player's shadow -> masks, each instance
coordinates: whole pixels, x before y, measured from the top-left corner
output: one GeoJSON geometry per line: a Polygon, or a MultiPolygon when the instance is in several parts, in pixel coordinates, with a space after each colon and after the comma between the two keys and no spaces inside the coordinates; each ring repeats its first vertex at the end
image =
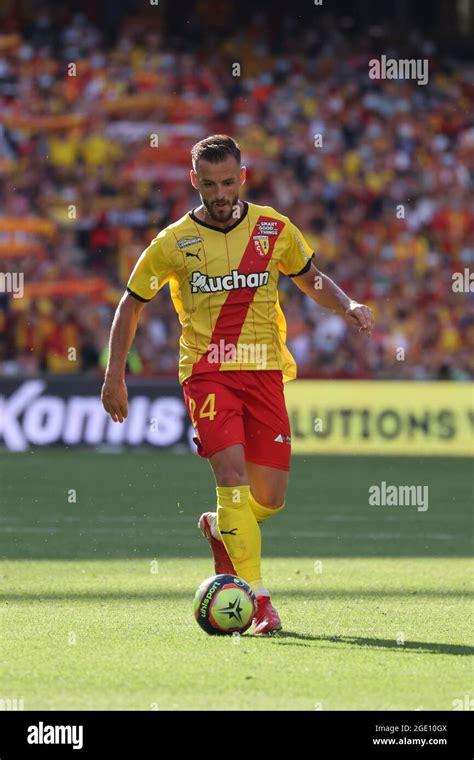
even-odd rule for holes
{"type": "Polygon", "coordinates": [[[349,645],[370,648],[393,649],[399,651],[414,651],[433,654],[466,655],[474,655],[474,647],[466,645],[461,645],[413,641],[406,641],[402,644],[398,644],[395,639],[384,639],[343,636],[317,636],[289,631],[281,631],[271,637],[277,640],[282,640],[279,645],[300,646],[310,646],[310,644],[302,644],[293,640],[299,640],[311,642],[319,641],[342,645],[349,645]]]}

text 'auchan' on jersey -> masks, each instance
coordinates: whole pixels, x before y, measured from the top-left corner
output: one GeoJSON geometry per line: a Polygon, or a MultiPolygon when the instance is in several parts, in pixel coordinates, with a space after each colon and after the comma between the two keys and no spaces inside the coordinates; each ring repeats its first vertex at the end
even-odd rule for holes
{"type": "Polygon", "coordinates": [[[235,269],[228,275],[212,277],[194,270],[190,283],[192,292],[210,292],[229,291],[242,288],[256,288],[268,284],[269,278],[269,272],[267,271],[244,274],[235,269]]]}

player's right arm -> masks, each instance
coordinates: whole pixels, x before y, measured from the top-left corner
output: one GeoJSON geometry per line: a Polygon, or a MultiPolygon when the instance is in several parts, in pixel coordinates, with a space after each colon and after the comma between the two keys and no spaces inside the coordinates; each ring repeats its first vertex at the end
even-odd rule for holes
{"type": "Polygon", "coordinates": [[[128,352],[135,336],[140,314],[143,308],[169,280],[173,274],[171,262],[162,245],[166,231],[162,231],[141,254],[128,280],[126,293],[122,298],[117,309],[112,326],[109,345],[109,357],[101,397],[103,405],[114,421],[122,422],[127,416],[128,411],[127,390],[125,382],[125,369],[128,352]]]}
{"type": "Polygon", "coordinates": [[[101,396],[102,403],[105,411],[109,413],[114,422],[123,422],[128,414],[128,396],[125,381],[125,369],[128,352],[135,336],[140,314],[145,304],[127,292],[122,298],[117,308],[112,325],[109,343],[109,356],[101,396]]]}

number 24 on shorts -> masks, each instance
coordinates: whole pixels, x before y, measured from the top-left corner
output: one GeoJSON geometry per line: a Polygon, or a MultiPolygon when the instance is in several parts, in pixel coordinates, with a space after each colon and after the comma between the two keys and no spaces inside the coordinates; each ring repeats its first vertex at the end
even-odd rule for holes
{"type": "MultiPolygon", "coordinates": [[[[212,421],[213,421],[217,413],[215,409],[215,393],[209,393],[206,398],[199,411],[199,418],[203,418],[208,417],[212,421]]],[[[195,399],[189,398],[189,403],[192,423],[194,428],[196,428],[197,424],[195,419],[196,403],[195,399]]]]}

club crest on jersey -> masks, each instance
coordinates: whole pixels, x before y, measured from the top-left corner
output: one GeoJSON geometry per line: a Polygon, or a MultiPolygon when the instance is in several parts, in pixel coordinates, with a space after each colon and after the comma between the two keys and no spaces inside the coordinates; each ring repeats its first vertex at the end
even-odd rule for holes
{"type": "Polygon", "coordinates": [[[254,235],[253,238],[255,249],[258,255],[262,256],[266,256],[269,251],[269,239],[268,235],[254,235]]]}
{"type": "Polygon", "coordinates": [[[269,272],[267,271],[244,274],[235,269],[229,274],[224,276],[209,276],[198,271],[193,271],[192,278],[189,282],[191,286],[191,292],[195,293],[199,291],[204,293],[228,291],[245,288],[256,288],[268,284],[269,278],[269,272]]]}

